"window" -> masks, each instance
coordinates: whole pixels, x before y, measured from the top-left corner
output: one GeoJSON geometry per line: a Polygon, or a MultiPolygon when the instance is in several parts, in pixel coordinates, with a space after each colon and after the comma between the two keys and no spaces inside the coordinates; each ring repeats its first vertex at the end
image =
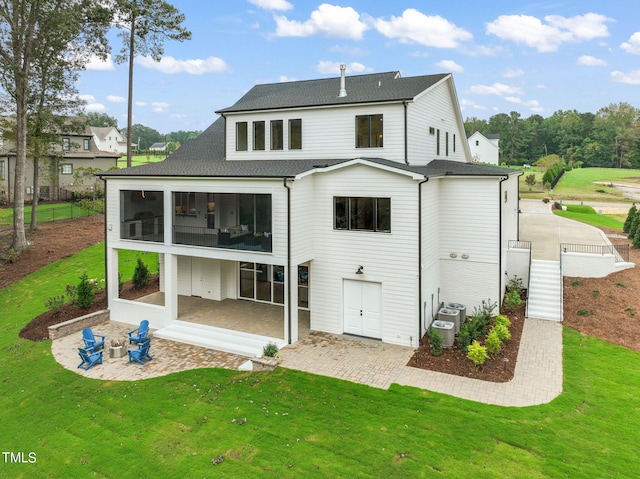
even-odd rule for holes
{"type": "Polygon", "coordinates": [[[430,135],[434,135],[435,133],[435,128],[433,127],[429,127],[429,133],[430,135]]]}
{"type": "Polygon", "coordinates": [[[282,266],[242,262],[240,265],[240,297],[265,302],[280,304],[284,304],[284,267],[282,266]]]}
{"type": "Polygon", "coordinates": [[[88,151],[90,148],[90,140],[88,139],[84,139],[83,142],[83,146],[84,150],[88,151]]]}
{"type": "Polygon", "coordinates": [[[302,119],[289,119],[289,150],[297,150],[302,149],[302,119]]]}
{"type": "Polygon", "coordinates": [[[174,192],[175,206],[175,211],[177,215],[196,215],[196,211],[195,192],[174,192]]]}
{"type": "Polygon", "coordinates": [[[479,140],[476,140],[475,145],[478,146],[479,146],[479,140]]]}
{"type": "Polygon", "coordinates": [[[445,155],[448,156],[449,154],[449,132],[446,132],[445,135],[445,155]]]}
{"type": "Polygon", "coordinates": [[[436,155],[439,156],[440,154],[440,131],[438,128],[436,138],[436,155]]]}
{"type": "Polygon", "coordinates": [[[5,180],[5,161],[3,160],[1,161],[0,162],[0,180],[5,180]]]}
{"type": "Polygon", "coordinates": [[[265,150],[265,121],[258,121],[253,123],[253,150],[265,150]]]}
{"type": "Polygon", "coordinates": [[[70,139],[68,138],[62,138],[62,147],[63,151],[69,151],[70,149],[70,139]]]}
{"type": "Polygon", "coordinates": [[[455,154],[456,150],[456,134],[453,134],[453,151],[455,154]]]}
{"type": "Polygon", "coordinates": [[[344,230],[354,230],[384,232],[390,232],[391,227],[390,212],[390,198],[352,197],[334,197],[334,228],[344,230]]]}
{"type": "Polygon", "coordinates": [[[65,164],[61,164],[60,167],[61,174],[65,175],[69,175],[73,174],[73,165],[68,163],[63,163],[65,164]]]}
{"type": "Polygon", "coordinates": [[[383,115],[379,114],[377,115],[366,115],[356,116],[356,148],[383,147],[383,115]]]}
{"type": "Polygon", "coordinates": [[[236,151],[247,151],[248,147],[248,129],[247,122],[237,122],[236,125],[236,151]]]}
{"type": "Polygon", "coordinates": [[[272,120],[270,123],[270,146],[271,150],[283,150],[283,120],[272,120]]]}

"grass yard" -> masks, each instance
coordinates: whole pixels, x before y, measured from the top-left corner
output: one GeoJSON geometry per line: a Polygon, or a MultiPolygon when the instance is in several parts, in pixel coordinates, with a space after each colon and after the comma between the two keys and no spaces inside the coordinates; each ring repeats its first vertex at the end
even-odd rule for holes
{"type": "MultiPolygon", "coordinates": [[[[166,154],[160,155],[134,155],[132,158],[132,166],[137,166],[149,163],[152,163],[166,160],[166,154]]],[[[127,168],[127,160],[126,155],[118,159],[117,164],[118,168],[127,168]]]]}
{"type": "Polygon", "coordinates": [[[553,213],[559,216],[575,220],[597,227],[617,229],[622,231],[625,218],[627,217],[618,215],[602,215],[597,213],[591,206],[581,205],[564,205],[568,209],[564,210],[553,210],[553,213]]]}
{"type": "MultiPolygon", "coordinates": [[[[1,324],[0,335],[2,451],[36,453],[36,463],[0,463],[0,477],[134,477],[280,477],[499,478],[595,478],[640,476],[640,354],[564,328],[564,393],[550,404],[523,408],[489,406],[413,388],[394,386],[388,391],[282,368],[266,374],[213,369],[195,370],[137,382],[89,380],[57,365],[51,354],[50,342],[34,343],[20,339],[17,332],[32,318],[44,310],[44,301],[86,271],[91,278],[103,277],[103,245],[97,245],[47,267],[0,291],[1,324]],[[215,466],[211,460],[224,455],[224,461],[215,466]],[[246,423],[231,422],[246,417],[246,423]]],[[[135,261],[123,262],[131,268],[124,276],[131,276],[135,261]]]]}
{"type": "MultiPolygon", "coordinates": [[[[95,214],[93,211],[82,208],[76,203],[65,202],[65,203],[42,204],[38,205],[37,212],[38,223],[56,221],[86,216],[90,216],[95,214]]],[[[0,211],[0,226],[8,226],[13,225],[13,208],[2,208],[0,211]]],[[[31,213],[32,209],[31,205],[25,205],[24,221],[27,226],[31,221],[31,213]]]]}

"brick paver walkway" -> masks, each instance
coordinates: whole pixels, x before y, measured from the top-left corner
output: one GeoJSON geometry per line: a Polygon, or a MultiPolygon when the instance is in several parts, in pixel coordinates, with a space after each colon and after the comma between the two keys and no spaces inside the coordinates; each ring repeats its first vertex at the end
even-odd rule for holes
{"type": "MultiPolygon", "coordinates": [[[[514,378],[508,383],[494,383],[413,368],[406,365],[413,353],[412,348],[371,341],[353,339],[331,334],[314,332],[308,338],[282,349],[282,366],[386,389],[393,383],[412,386],[484,403],[506,406],[529,406],[550,402],[562,392],[562,325],[557,322],[526,318],[514,378]]],[[[105,350],[103,364],[86,371],[76,368],[80,361],[76,349],[83,344],[79,333],[53,341],[52,351],[56,360],[66,368],[88,377],[109,380],[138,380],[190,369],[212,367],[238,369],[248,358],[218,351],[160,339],[153,339],[150,353],[155,358],[144,366],[128,362],[128,357],[112,359],[105,350]]],[[[113,322],[107,322],[93,328],[95,333],[104,334],[109,338],[125,338],[130,325],[113,322]]]]}

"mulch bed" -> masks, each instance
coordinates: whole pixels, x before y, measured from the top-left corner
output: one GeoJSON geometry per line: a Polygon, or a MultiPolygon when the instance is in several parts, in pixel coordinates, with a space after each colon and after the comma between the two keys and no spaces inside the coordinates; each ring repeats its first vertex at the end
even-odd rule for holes
{"type": "MultiPolygon", "coordinates": [[[[441,356],[432,356],[427,334],[423,337],[423,344],[414,354],[407,365],[413,367],[486,381],[497,382],[508,382],[513,378],[517,361],[518,353],[525,317],[525,304],[511,313],[503,309],[502,313],[511,320],[511,339],[503,342],[503,346],[500,352],[486,360],[483,366],[479,367],[475,366],[473,362],[466,357],[466,353],[461,350],[455,341],[453,347],[443,349],[441,356]]],[[[484,341],[484,335],[477,338],[482,345],[484,341]]]]}

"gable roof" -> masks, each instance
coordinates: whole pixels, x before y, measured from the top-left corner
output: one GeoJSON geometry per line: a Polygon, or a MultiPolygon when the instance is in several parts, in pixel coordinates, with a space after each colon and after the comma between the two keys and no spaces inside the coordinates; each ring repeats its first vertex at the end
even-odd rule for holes
{"type": "Polygon", "coordinates": [[[98,127],[90,126],[90,129],[91,133],[95,135],[100,141],[104,141],[106,138],[108,134],[115,130],[116,133],[120,134],[120,132],[114,127],[98,127]]]}
{"type": "Polygon", "coordinates": [[[450,74],[438,74],[401,78],[399,71],[373,74],[350,76],[345,79],[347,96],[339,98],[340,84],[340,77],[302,81],[256,85],[232,106],[216,112],[220,114],[265,110],[351,104],[384,102],[410,100],[448,76],[450,74]]]}

